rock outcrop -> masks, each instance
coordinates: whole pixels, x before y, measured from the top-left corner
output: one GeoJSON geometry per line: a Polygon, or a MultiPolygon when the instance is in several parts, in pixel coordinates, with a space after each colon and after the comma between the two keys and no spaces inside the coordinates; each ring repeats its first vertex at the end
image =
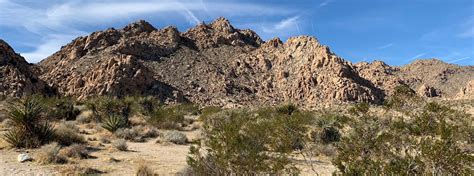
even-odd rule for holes
{"type": "MultiPolygon", "coordinates": [[[[284,42],[277,38],[265,42],[253,31],[234,28],[227,19],[220,18],[209,24],[202,23],[184,32],[179,32],[177,28],[170,26],[158,30],[146,21],[138,21],[126,26],[122,29],[110,29],[92,33],[91,35],[77,38],[60,50],[39,63],[40,75],[38,82],[44,81],[63,95],[84,99],[88,97],[102,95],[123,96],[133,94],[154,95],[167,102],[189,101],[205,105],[215,105],[228,107],[273,105],[290,102],[309,108],[332,103],[361,102],[382,103],[385,97],[391,95],[395,87],[401,84],[406,84],[423,96],[430,97],[440,96],[449,98],[461,94],[470,94],[472,89],[463,85],[452,85],[456,82],[473,80],[474,67],[464,67],[440,62],[436,60],[420,61],[401,67],[392,67],[380,61],[353,64],[339,57],[313,37],[305,36],[293,37],[284,42]]],[[[24,89],[34,93],[41,86],[31,83],[33,78],[27,68],[28,64],[22,59],[23,66],[17,67],[27,80],[24,89]]],[[[16,86],[15,81],[7,81],[9,86],[16,86]]]]}
{"type": "Polygon", "coordinates": [[[456,99],[460,90],[464,87],[464,83],[474,80],[474,66],[462,66],[446,63],[436,59],[428,59],[426,60],[417,60],[412,63],[399,67],[391,67],[380,61],[376,61],[372,63],[359,63],[355,64],[360,75],[366,79],[372,81],[378,88],[385,90],[386,95],[391,95],[393,88],[402,83],[409,85],[413,90],[417,90],[418,95],[425,97],[440,97],[448,99],[456,99]]]}
{"type": "Polygon", "coordinates": [[[34,70],[31,65],[27,63],[25,59],[18,54],[4,41],[0,39],[0,95],[3,95],[13,97],[19,97],[27,95],[45,93],[53,93],[51,89],[49,89],[43,81],[39,79],[33,71],[34,70]]]}
{"type": "Polygon", "coordinates": [[[462,88],[461,89],[457,95],[456,99],[474,99],[474,80],[470,80],[472,81],[467,82],[467,84],[462,88]]]}

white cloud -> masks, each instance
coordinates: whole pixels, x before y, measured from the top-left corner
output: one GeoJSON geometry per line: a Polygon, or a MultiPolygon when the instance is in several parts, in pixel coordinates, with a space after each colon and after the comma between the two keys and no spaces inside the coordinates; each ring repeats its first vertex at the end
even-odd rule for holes
{"type": "Polygon", "coordinates": [[[285,19],[281,21],[277,24],[276,23],[275,28],[276,30],[285,29],[290,27],[294,27],[297,26],[297,21],[299,18],[299,16],[295,16],[293,17],[292,17],[285,19]]]}
{"type": "Polygon", "coordinates": [[[271,34],[283,35],[287,35],[287,34],[296,32],[297,30],[298,34],[300,32],[299,30],[298,19],[301,17],[297,16],[293,16],[282,20],[276,23],[272,24],[268,24],[263,26],[262,29],[263,32],[271,34]]]}
{"type": "Polygon", "coordinates": [[[426,55],[428,53],[422,53],[418,54],[410,59],[413,59],[411,60],[415,59],[419,59],[421,57],[426,55]]]}
{"type": "Polygon", "coordinates": [[[393,43],[388,43],[388,44],[377,47],[377,49],[381,50],[384,49],[388,48],[393,46],[393,43]]]}
{"type": "Polygon", "coordinates": [[[319,4],[319,7],[323,7],[326,6],[334,0],[326,0],[322,2],[319,4]]]}

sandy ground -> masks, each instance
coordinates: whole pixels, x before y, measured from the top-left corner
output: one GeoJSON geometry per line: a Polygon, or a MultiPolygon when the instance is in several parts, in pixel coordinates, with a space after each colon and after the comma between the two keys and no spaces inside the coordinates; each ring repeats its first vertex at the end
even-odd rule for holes
{"type": "MultiPolygon", "coordinates": [[[[96,169],[103,172],[102,175],[134,175],[139,164],[143,162],[160,175],[174,175],[186,167],[187,167],[186,160],[190,145],[161,144],[157,144],[156,140],[152,139],[147,142],[141,143],[135,143],[129,142],[128,146],[129,151],[120,151],[112,149],[108,144],[98,147],[90,154],[91,158],[78,161],[76,164],[65,164],[41,165],[33,161],[32,162],[18,163],[17,158],[18,154],[26,152],[13,149],[6,149],[0,150],[0,175],[62,175],[62,170],[66,170],[74,165],[96,169]]],[[[330,175],[335,169],[327,158],[319,160],[314,158],[313,165],[314,169],[321,175],[330,175]]],[[[297,161],[299,167],[302,171],[302,175],[315,175],[308,162],[297,161]]],[[[193,137],[195,132],[186,132],[187,136],[193,137]]],[[[35,150],[29,150],[30,154],[35,152],[35,150]]],[[[301,159],[296,157],[296,160],[301,159]]]]}
{"type": "MultiPolygon", "coordinates": [[[[157,143],[158,138],[150,139],[144,143],[128,142],[128,151],[119,151],[115,149],[109,144],[103,144],[99,142],[99,136],[105,132],[98,132],[96,128],[84,125],[79,125],[85,138],[90,139],[87,144],[93,149],[90,154],[90,158],[80,160],[76,160],[68,164],[63,164],[41,165],[34,161],[22,163],[17,162],[17,156],[21,153],[27,152],[34,158],[35,150],[24,151],[15,149],[9,149],[5,148],[6,144],[0,140],[0,176],[17,175],[63,175],[64,171],[74,167],[92,168],[101,171],[103,175],[134,175],[139,164],[144,163],[160,175],[174,175],[183,169],[187,167],[186,158],[189,151],[190,144],[184,145],[157,143]]],[[[322,156],[311,158],[312,164],[306,160],[299,156],[295,156],[295,163],[297,163],[297,167],[301,169],[301,175],[331,175],[335,168],[330,162],[330,158],[322,156]]],[[[466,102],[449,102],[454,108],[474,115],[473,100],[466,102]]],[[[190,140],[197,139],[200,135],[199,129],[192,131],[182,131],[190,140]]],[[[0,125],[0,136],[7,130],[0,125]]],[[[4,106],[0,101],[0,109],[4,106]]],[[[2,115],[0,110],[0,120],[2,115]]],[[[159,132],[166,132],[161,130],[159,132]]]]}

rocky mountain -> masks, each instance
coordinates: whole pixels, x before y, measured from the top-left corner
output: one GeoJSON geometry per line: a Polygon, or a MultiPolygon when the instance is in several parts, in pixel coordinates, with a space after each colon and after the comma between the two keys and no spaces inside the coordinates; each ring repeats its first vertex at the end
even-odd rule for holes
{"type": "Polygon", "coordinates": [[[234,28],[227,19],[219,18],[209,24],[200,24],[184,32],[180,32],[172,25],[159,30],[143,20],[128,25],[122,29],[109,29],[76,39],[39,63],[40,78],[63,95],[76,97],[80,99],[100,95],[123,96],[133,94],[153,95],[159,97],[164,101],[172,102],[189,101],[205,105],[232,106],[269,105],[290,102],[307,107],[312,107],[327,104],[349,102],[361,102],[382,103],[386,95],[390,96],[393,88],[401,84],[407,84],[424,96],[431,97],[439,96],[451,98],[459,96],[468,97],[472,92],[472,86],[460,84],[451,85],[461,81],[465,83],[473,79],[474,67],[463,67],[444,63],[434,60],[420,61],[401,67],[392,67],[382,62],[364,63],[353,64],[339,57],[313,37],[305,36],[293,37],[284,42],[277,38],[265,42],[253,31],[234,28]]]}
{"type": "Polygon", "coordinates": [[[16,97],[33,94],[40,93],[45,93],[50,94],[54,93],[52,89],[48,88],[46,84],[36,76],[37,74],[33,71],[35,70],[33,66],[27,63],[25,59],[16,53],[14,51],[6,42],[0,39],[0,95],[16,97]]]}
{"type": "Polygon", "coordinates": [[[471,88],[474,81],[474,66],[461,66],[453,64],[449,64],[437,59],[427,59],[425,60],[418,60],[406,65],[398,67],[391,67],[380,61],[376,61],[372,63],[357,63],[356,67],[362,77],[371,81],[379,88],[385,91],[386,95],[391,95],[393,88],[400,83],[407,84],[421,96],[426,97],[438,97],[452,99],[460,99],[473,97],[474,93],[471,88]]]}

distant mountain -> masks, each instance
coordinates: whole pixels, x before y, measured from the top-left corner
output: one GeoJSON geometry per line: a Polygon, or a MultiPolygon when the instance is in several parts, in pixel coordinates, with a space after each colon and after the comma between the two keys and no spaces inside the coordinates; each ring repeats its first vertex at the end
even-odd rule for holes
{"type": "Polygon", "coordinates": [[[468,82],[474,80],[474,71],[472,66],[465,67],[443,63],[436,60],[419,61],[402,67],[391,67],[382,62],[352,64],[332,53],[328,47],[320,44],[314,37],[305,36],[293,37],[284,42],[277,38],[264,42],[254,31],[235,29],[226,18],[219,18],[209,24],[200,24],[183,33],[171,26],[158,30],[145,21],[139,21],[128,25],[122,29],[109,29],[76,39],[36,65],[41,69],[40,78],[63,95],[76,97],[80,99],[98,95],[123,96],[133,94],[154,95],[168,102],[189,101],[205,105],[232,106],[268,105],[291,102],[307,107],[311,107],[326,104],[349,102],[362,102],[381,103],[385,97],[390,95],[394,87],[401,84],[407,84],[424,96],[432,97],[437,96],[452,98],[459,97],[461,90],[470,94],[468,82]]]}

